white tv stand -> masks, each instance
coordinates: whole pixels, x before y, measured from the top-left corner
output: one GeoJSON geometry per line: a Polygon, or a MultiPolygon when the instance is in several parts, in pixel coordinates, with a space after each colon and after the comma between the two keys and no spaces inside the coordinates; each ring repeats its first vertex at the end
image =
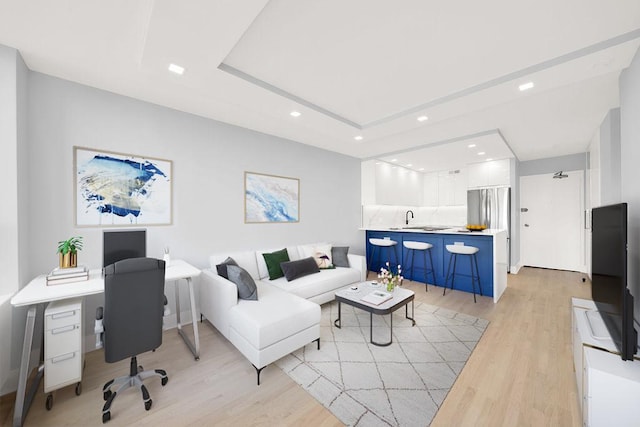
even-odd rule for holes
{"type": "Polygon", "coordinates": [[[634,361],[623,361],[613,343],[604,324],[595,311],[596,307],[594,301],[572,298],[572,336],[574,363],[579,402],[584,426],[638,426],[640,422],[640,358],[637,353],[634,361]]]}

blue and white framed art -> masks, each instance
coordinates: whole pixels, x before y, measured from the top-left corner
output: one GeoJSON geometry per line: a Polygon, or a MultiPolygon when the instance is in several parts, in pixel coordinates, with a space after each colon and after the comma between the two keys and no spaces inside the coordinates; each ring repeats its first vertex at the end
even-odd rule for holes
{"type": "Polygon", "coordinates": [[[76,219],[76,226],[85,226],[168,225],[172,223],[172,161],[105,151],[82,147],[74,147],[74,172],[76,219]]]}
{"type": "Polygon", "coordinates": [[[245,172],[245,223],[292,223],[299,222],[299,179],[251,172],[245,172]]]}

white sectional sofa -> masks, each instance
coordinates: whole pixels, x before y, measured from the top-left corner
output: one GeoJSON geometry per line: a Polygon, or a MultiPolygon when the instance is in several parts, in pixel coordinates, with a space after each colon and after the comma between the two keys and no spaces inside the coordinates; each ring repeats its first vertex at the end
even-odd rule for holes
{"type": "MultiPolygon", "coordinates": [[[[259,386],[261,370],[270,363],[314,341],[320,346],[320,305],[333,300],[335,291],[365,280],[366,261],[364,256],[348,254],[349,267],[338,267],[288,281],[285,277],[269,281],[267,267],[262,254],[276,251],[282,247],[271,250],[249,251],[214,255],[210,256],[211,269],[205,269],[200,277],[200,313],[245,356],[255,366],[259,386]],[[257,285],[258,297],[256,301],[239,299],[236,285],[218,274],[216,269],[229,256],[252,276],[257,285]]],[[[306,258],[312,248],[317,245],[290,246],[286,248],[291,261],[306,258]]]]}

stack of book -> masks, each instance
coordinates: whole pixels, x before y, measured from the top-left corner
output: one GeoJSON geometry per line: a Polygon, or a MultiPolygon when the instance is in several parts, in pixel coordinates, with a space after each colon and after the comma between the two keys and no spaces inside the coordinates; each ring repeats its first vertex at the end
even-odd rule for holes
{"type": "Polygon", "coordinates": [[[89,274],[88,269],[84,266],[77,266],[79,267],[63,268],[55,268],[51,273],[47,275],[46,280],[47,286],[83,281],[88,280],[89,274]]]}
{"type": "Polygon", "coordinates": [[[361,300],[374,305],[379,305],[386,301],[387,301],[393,298],[393,295],[387,292],[379,291],[374,291],[361,298],[361,300]]]}

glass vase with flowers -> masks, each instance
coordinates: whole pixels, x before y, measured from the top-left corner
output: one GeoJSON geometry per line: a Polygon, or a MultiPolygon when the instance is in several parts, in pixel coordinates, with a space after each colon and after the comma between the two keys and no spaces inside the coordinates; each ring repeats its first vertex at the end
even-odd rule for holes
{"type": "Polygon", "coordinates": [[[402,273],[401,265],[397,265],[395,273],[393,271],[391,267],[389,262],[386,262],[386,268],[382,267],[378,276],[379,281],[385,286],[388,292],[392,292],[396,286],[401,286],[403,278],[402,273]]]}

